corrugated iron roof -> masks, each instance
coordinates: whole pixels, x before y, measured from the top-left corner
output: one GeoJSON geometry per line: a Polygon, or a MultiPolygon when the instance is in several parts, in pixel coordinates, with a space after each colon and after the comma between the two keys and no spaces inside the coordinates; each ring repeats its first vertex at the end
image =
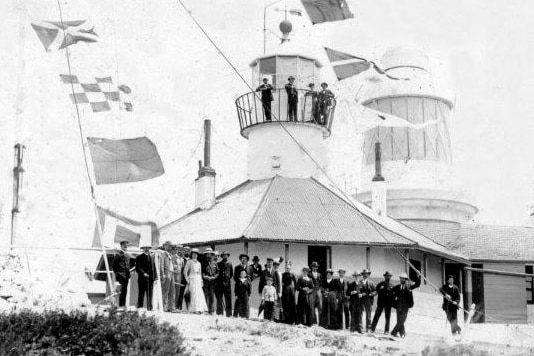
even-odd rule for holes
{"type": "Polygon", "coordinates": [[[442,222],[409,221],[405,223],[414,229],[438,241],[453,251],[463,254],[474,260],[501,261],[521,261],[534,262],[534,228],[530,227],[487,225],[462,223],[462,224],[442,222]]]}
{"type": "Polygon", "coordinates": [[[195,210],[182,218],[161,228],[160,232],[163,239],[183,244],[190,244],[227,242],[242,239],[285,242],[303,242],[319,244],[354,244],[411,248],[418,248],[456,260],[466,262],[464,258],[389,217],[378,217],[364,205],[354,201],[347,201],[331,189],[312,178],[302,179],[276,176],[271,179],[256,181],[248,181],[217,198],[217,204],[209,210],[195,210]]]}

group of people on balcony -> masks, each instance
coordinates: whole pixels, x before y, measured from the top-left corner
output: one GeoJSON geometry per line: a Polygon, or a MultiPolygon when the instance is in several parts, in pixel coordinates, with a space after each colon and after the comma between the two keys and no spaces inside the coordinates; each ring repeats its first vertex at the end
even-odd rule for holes
{"type": "MultiPolygon", "coordinates": [[[[309,100],[311,108],[311,114],[308,120],[304,116],[301,121],[311,121],[321,125],[326,125],[329,117],[333,102],[334,94],[328,87],[328,83],[322,82],[320,91],[315,91],[315,83],[310,83],[304,96],[306,101],[309,100]]],[[[295,122],[299,120],[297,112],[299,97],[298,90],[295,84],[295,77],[289,75],[288,82],[285,86],[285,90],[287,95],[287,120],[295,122]]],[[[274,99],[273,93],[274,88],[269,82],[269,78],[263,78],[263,83],[257,87],[256,91],[261,93],[261,99],[265,121],[272,121],[272,113],[271,104],[274,99]]]]}

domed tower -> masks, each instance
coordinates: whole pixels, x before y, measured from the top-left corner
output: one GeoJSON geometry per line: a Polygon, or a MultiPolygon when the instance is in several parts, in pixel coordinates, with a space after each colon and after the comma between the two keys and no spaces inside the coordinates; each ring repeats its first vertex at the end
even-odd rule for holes
{"type": "Polygon", "coordinates": [[[371,206],[371,183],[374,173],[375,145],[378,141],[381,145],[382,168],[387,184],[387,214],[399,220],[431,220],[455,222],[470,221],[478,210],[474,205],[468,203],[460,192],[456,190],[452,181],[452,155],[449,128],[450,115],[454,105],[445,90],[438,89],[430,71],[429,59],[426,54],[418,50],[399,48],[394,48],[385,53],[381,60],[381,66],[391,77],[404,78],[408,80],[396,80],[384,79],[369,88],[367,97],[362,101],[363,105],[381,112],[394,115],[407,121],[405,127],[387,127],[387,120],[380,126],[373,127],[364,133],[364,142],[362,180],[363,188],[356,198],[371,206]]]}
{"type": "Polygon", "coordinates": [[[321,64],[316,58],[302,53],[307,53],[294,42],[284,41],[275,52],[256,58],[250,65],[252,72],[252,87],[256,90],[236,98],[237,111],[242,136],[248,139],[248,177],[252,180],[271,178],[276,175],[292,178],[308,178],[314,176],[319,172],[318,165],[324,168],[327,166],[327,154],[323,140],[329,137],[336,103],[335,98],[322,96],[319,91],[321,64]],[[265,80],[272,86],[271,98],[259,88],[265,80]],[[286,88],[290,77],[293,77],[294,90],[286,88]]]}

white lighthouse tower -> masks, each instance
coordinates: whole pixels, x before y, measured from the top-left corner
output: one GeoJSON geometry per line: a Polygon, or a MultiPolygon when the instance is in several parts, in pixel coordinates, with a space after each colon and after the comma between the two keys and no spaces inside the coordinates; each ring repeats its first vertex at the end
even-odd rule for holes
{"type": "Polygon", "coordinates": [[[301,53],[307,53],[292,42],[286,41],[274,52],[257,58],[250,64],[252,71],[252,87],[257,88],[266,77],[274,89],[272,90],[273,100],[270,104],[270,109],[264,106],[259,91],[250,92],[239,97],[236,101],[237,112],[242,136],[248,139],[248,177],[252,180],[267,179],[277,175],[290,178],[307,178],[316,176],[319,171],[318,167],[327,168],[327,152],[323,140],[329,136],[334,115],[335,99],[331,98],[328,105],[319,110],[319,92],[310,90],[309,84],[312,83],[319,88],[321,64],[316,58],[301,53]],[[298,97],[296,108],[296,118],[292,118],[289,112],[288,94],[285,87],[290,76],[295,78],[294,82],[298,97]],[[270,118],[266,114],[266,110],[270,110],[270,118]]]}
{"type": "Polygon", "coordinates": [[[419,50],[396,48],[385,53],[381,60],[381,66],[390,76],[409,80],[395,80],[385,79],[369,88],[367,97],[361,102],[364,106],[405,119],[407,123],[406,127],[395,127],[379,126],[372,128],[364,133],[364,142],[362,180],[363,188],[356,197],[361,201],[371,206],[372,194],[372,179],[374,174],[375,144],[380,142],[383,168],[383,175],[387,182],[387,214],[399,220],[425,220],[455,222],[469,222],[477,212],[477,208],[468,202],[454,186],[452,178],[452,157],[449,127],[450,114],[454,106],[446,91],[438,88],[431,73],[428,56],[419,50]]]}

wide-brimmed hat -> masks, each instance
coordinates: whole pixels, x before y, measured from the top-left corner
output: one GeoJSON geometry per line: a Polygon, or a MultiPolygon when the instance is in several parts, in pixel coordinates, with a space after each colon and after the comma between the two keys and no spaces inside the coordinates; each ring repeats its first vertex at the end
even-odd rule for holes
{"type": "Polygon", "coordinates": [[[343,268],[339,268],[338,270],[338,274],[340,272],[345,272],[347,271],[343,268]]]}
{"type": "Polygon", "coordinates": [[[190,254],[195,253],[197,253],[197,255],[200,254],[199,249],[197,248],[193,248],[190,250],[190,254]]]}
{"type": "Polygon", "coordinates": [[[327,269],[326,271],[327,275],[328,273],[333,274],[334,274],[334,273],[333,269],[327,269]]]}
{"type": "Polygon", "coordinates": [[[221,257],[227,255],[225,256],[230,256],[230,253],[228,251],[224,251],[221,253],[221,257]]]}
{"type": "Polygon", "coordinates": [[[356,271],[352,273],[352,276],[359,276],[362,274],[360,272],[356,271]]]}
{"type": "Polygon", "coordinates": [[[254,256],[252,260],[253,261],[260,261],[260,260],[258,256],[254,256]]]}
{"type": "Polygon", "coordinates": [[[409,279],[408,275],[404,272],[400,274],[399,277],[401,279],[409,279]]]}
{"type": "Polygon", "coordinates": [[[295,79],[295,77],[294,76],[290,76],[289,75],[288,80],[295,79]]]}
{"type": "Polygon", "coordinates": [[[319,262],[313,261],[310,267],[318,267],[316,268],[320,267],[318,263],[319,262]]]}
{"type": "Polygon", "coordinates": [[[213,249],[209,247],[205,249],[203,253],[204,254],[213,254],[213,249]]]}
{"type": "Polygon", "coordinates": [[[164,242],[163,245],[163,246],[168,245],[172,245],[172,242],[168,240],[164,242]]]}
{"type": "Polygon", "coordinates": [[[364,268],[361,273],[362,275],[367,274],[365,275],[370,275],[371,273],[371,271],[366,268],[364,268]]]}
{"type": "Polygon", "coordinates": [[[140,246],[140,249],[152,249],[152,246],[148,245],[144,245],[140,246]]]}
{"type": "Polygon", "coordinates": [[[305,271],[309,272],[310,270],[311,269],[307,266],[306,266],[302,268],[302,271],[305,271]]]}
{"type": "Polygon", "coordinates": [[[386,271],[383,276],[385,277],[388,276],[394,276],[388,271],[386,271]]]}
{"type": "Polygon", "coordinates": [[[244,257],[248,260],[246,261],[250,260],[249,256],[246,254],[240,254],[239,256],[239,260],[240,260],[244,257]]]}

